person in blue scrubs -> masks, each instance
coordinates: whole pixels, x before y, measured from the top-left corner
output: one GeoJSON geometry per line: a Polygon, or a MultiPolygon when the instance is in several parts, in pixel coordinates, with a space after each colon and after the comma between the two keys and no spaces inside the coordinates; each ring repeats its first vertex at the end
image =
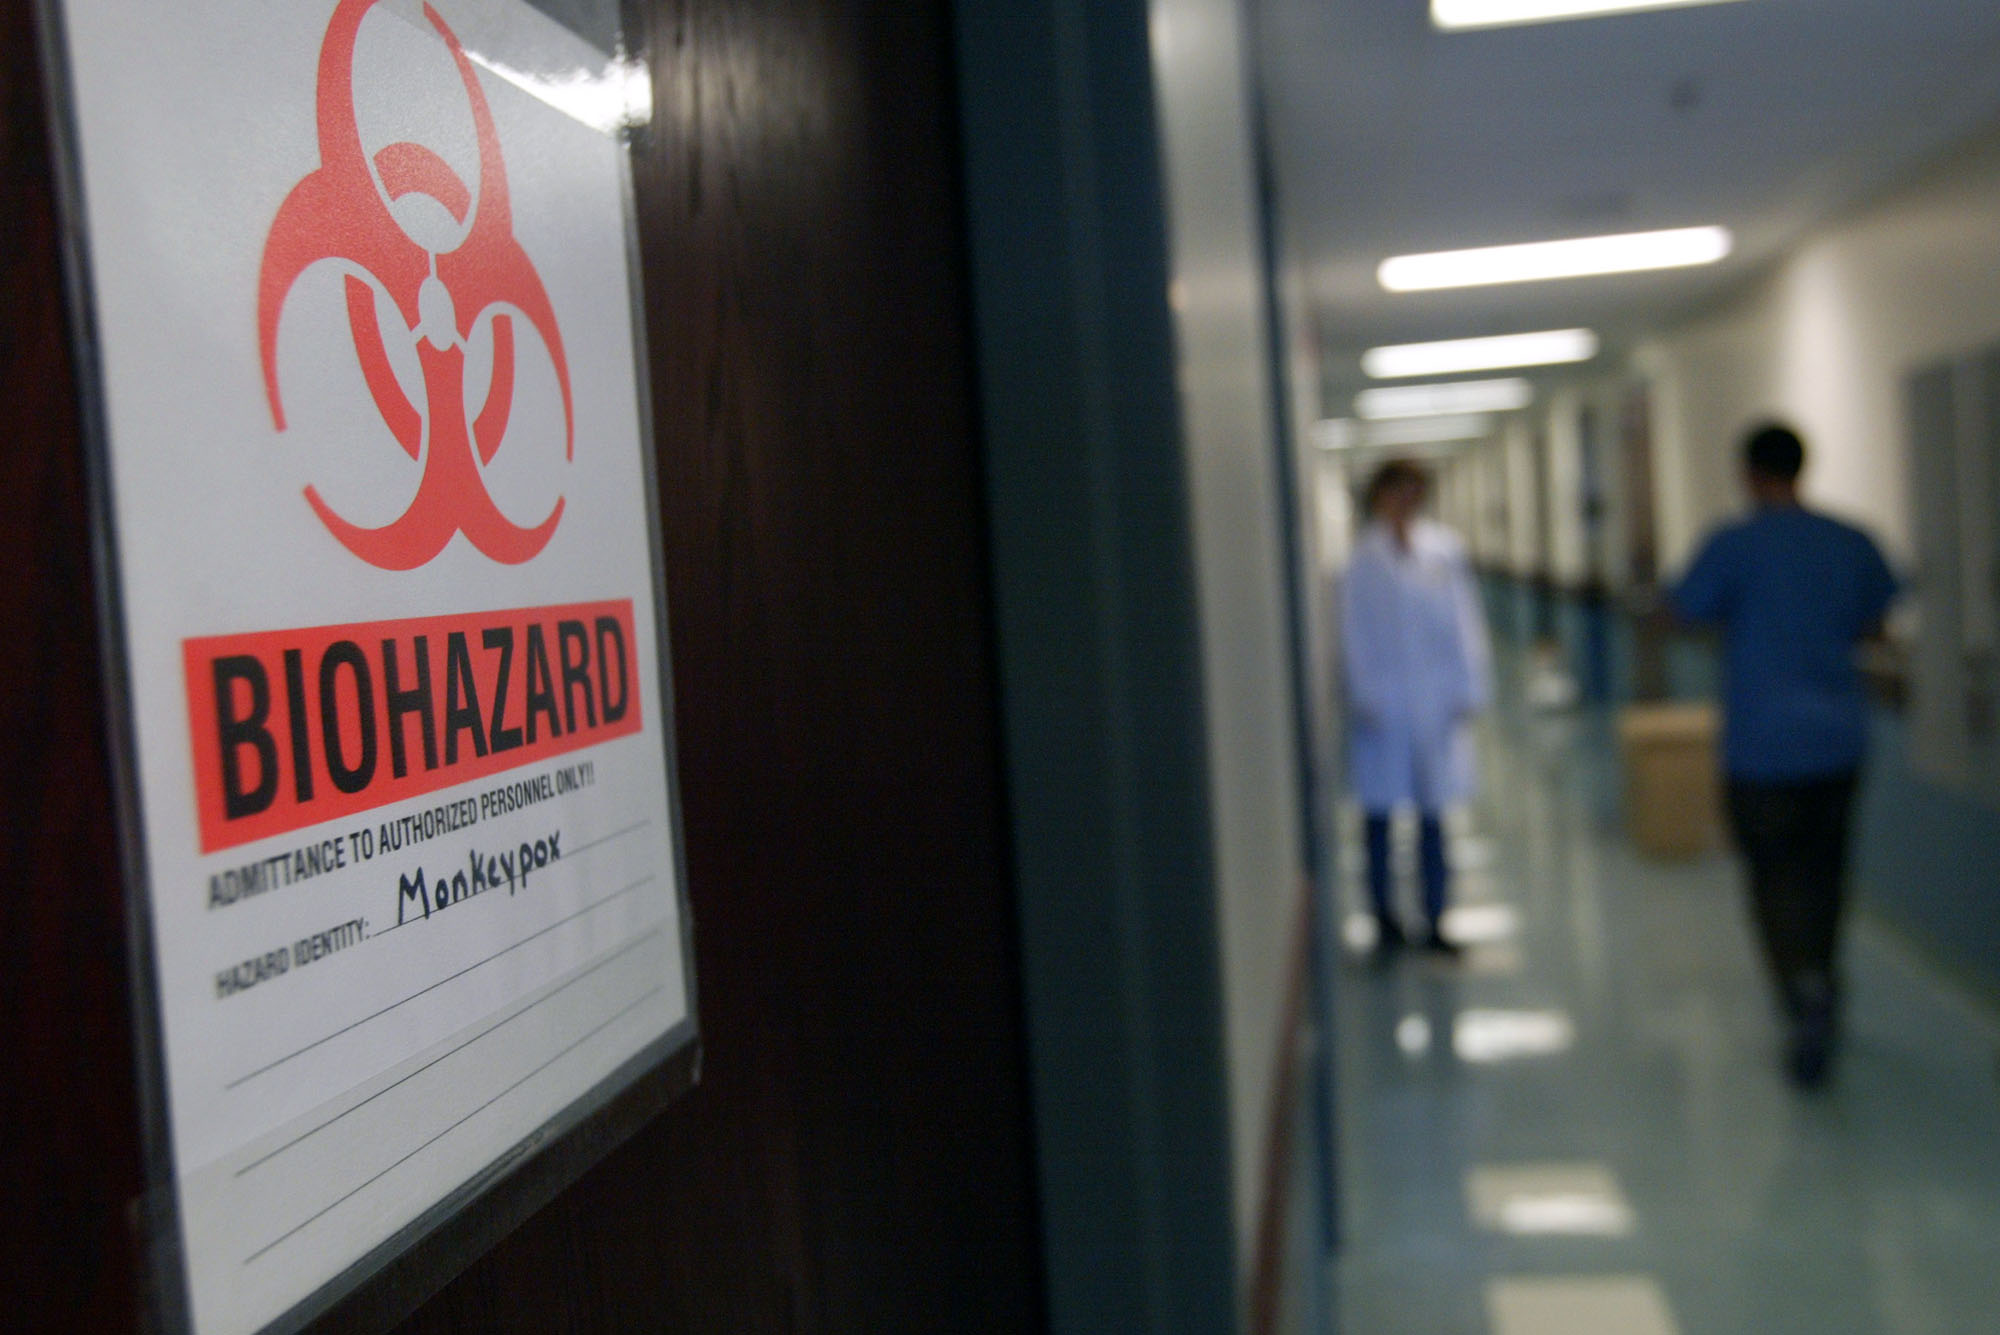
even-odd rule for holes
{"type": "Polygon", "coordinates": [[[1855,653],[1859,642],[1877,633],[1898,586],[1881,551],[1864,531],[1802,506],[1798,486],[1806,451],[1796,432],[1772,423],[1748,432],[1744,446],[1745,477],[1754,505],[1751,516],[1714,532],[1669,597],[1669,606],[1685,621],[1716,624],[1722,631],[1725,675],[1724,750],[1728,815],[1736,842],[1748,865],[1753,917],[1790,1031],[1787,1074],[1800,1087],[1818,1086],[1828,1074],[1836,1036],[1839,995],[1837,964],[1851,810],[1868,738],[1868,704],[1855,653]]]}
{"type": "Polygon", "coordinates": [[[1456,948],[1439,930],[1448,895],[1449,872],[1441,817],[1447,806],[1468,800],[1474,792],[1474,757],[1468,722],[1489,700],[1489,647],[1464,544],[1452,530],[1419,514],[1428,493],[1428,475],[1415,463],[1399,459],[1383,465],[1371,479],[1364,502],[1370,521],[1358,541],[1341,585],[1341,642],[1349,720],[1348,755],[1351,786],[1365,814],[1368,884],[1376,920],[1378,949],[1387,954],[1408,939],[1391,906],[1390,819],[1399,806],[1417,809],[1424,923],[1418,942],[1428,949],[1450,955],[1456,948]]]}

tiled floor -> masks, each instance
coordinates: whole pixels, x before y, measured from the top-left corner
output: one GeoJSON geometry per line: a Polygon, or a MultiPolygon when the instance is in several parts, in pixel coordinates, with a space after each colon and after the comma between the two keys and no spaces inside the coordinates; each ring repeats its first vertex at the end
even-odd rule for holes
{"type": "MultiPolygon", "coordinates": [[[[1352,957],[1338,978],[1336,1064],[1346,1245],[1335,1271],[1335,1301],[1342,1335],[1585,1335],[2000,1332],[2000,1098],[1993,1022],[1865,920],[1850,936],[1851,1039],[1831,1090],[1801,1099],[1778,1076],[1777,1042],[1729,859],[1720,854],[1682,866],[1643,862],[1617,836],[1607,731],[1580,717],[1512,719],[1487,737],[1488,793],[1463,836],[1456,926],[1473,947],[1460,965],[1409,957],[1381,970],[1352,957]]],[[[1351,865],[1341,890],[1350,911],[1359,901],[1351,865]]]]}

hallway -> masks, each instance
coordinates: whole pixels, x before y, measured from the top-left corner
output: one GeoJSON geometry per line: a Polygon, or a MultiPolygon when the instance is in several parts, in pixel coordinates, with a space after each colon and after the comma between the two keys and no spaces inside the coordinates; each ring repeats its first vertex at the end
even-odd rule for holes
{"type": "Polygon", "coordinates": [[[1629,850],[1616,828],[1619,777],[1602,715],[1532,716],[1511,707],[1486,730],[1484,797],[1458,842],[1455,932],[1470,948],[1457,966],[1408,957],[1382,969],[1367,962],[1358,864],[1349,858],[1340,881],[1351,955],[1336,982],[1336,1070],[1345,1243],[1334,1273],[1340,1330],[1358,1335],[1494,1331],[1503,1334],[1990,1332],[2000,1307],[2000,1106],[1994,1021],[1879,927],[1861,918],[1849,935],[1849,1040],[1831,1089],[1816,1099],[1794,1096],[1777,1071],[1778,1040],[1738,897],[1736,867],[1720,852],[1683,866],[1646,862],[1629,850]]]}

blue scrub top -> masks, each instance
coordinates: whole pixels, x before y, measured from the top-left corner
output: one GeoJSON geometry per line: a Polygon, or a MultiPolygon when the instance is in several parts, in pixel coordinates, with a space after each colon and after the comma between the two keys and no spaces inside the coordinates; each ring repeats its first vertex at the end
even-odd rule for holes
{"type": "Polygon", "coordinates": [[[1854,653],[1856,643],[1878,624],[1897,590],[1895,579],[1875,542],[1859,529],[1798,506],[1761,507],[1753,516],[1713,534],[1669,599],[1683,619],[1720,624],[1725,644],[1725,766],[1731,777],[1766,782],[1813,779],[1852,769],[1864,758],[1867,735],[1867,698],[1854,653]]]}

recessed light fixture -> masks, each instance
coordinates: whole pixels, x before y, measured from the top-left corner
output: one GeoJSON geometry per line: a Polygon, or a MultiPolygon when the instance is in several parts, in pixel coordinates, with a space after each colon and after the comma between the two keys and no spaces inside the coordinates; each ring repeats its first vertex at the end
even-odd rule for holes
{"type": "Polygon", "coordinates": [[[1361,418],[1373,420],[1435,416],[1449,414],[1500,412],[1521,409],[1533,401],[1533,386],[1524,378],[1501,379],[1376,388],[1362,391],[1355,398],[1355,411],[1361,418]]]}
{"type": "Polygon", "coordinates": [[[1378,283],[1389,292],[1410,292],[1537,281],[1696,266],[1714,263],[1729,255],[1734,239],[1724,226],[1704,226],[1397,256],[1383,261],[1377,269],[1378,283]]]}
{"type": "Polygon", "coordinates": [[[1431,11],[1433,26],[1443,30],[1459,30],[1525,24],[1590,17],[1629,12],[1722,3],[1727,0],[1432,0],[1431,11]]]}
{"type": "Polygon", "coordinates": [[[1393,379],[1443,375],[1504,368],[1583,362],[1596,355],[1600,343],[1592,330],[1578,328],[1411,344],[1381,346],[1367,350],[1361,357],[1361,368],[1372,379],[1393,379]]]}

